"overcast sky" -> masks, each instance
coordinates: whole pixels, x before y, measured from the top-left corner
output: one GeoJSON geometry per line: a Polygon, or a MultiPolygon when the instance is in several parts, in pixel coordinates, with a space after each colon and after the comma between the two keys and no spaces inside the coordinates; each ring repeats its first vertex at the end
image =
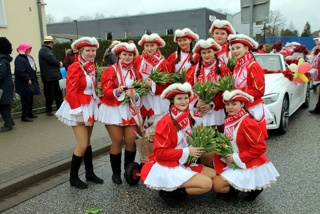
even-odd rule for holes
{"type": "MultiPolygon", "coordinates": [[[[231,14],[240,12],[240,0],[44,0],[46,4],[46,14],[50,14],[54,17],[56,21],[60,21],[65,17],[69,16],[73,19],[77,19],[81,16],[89,16],[94,17],[96,13],[102,14],[107,18],[111,16],[121,16],[126,14],[131,15],[137,15],[142,12],[147,13],[154,13],[170,11],[207,7],[206,8],[213,10],[221,9],[231,14]]],[[[318,30],[320,30],[320,0],[270,0],[270,10],[279,10],[286,20],[287,25],[286,28],[288,28],[291,21],[300,35],[307,21],[308,21],[311,27],[311,32],[318,30]]]]}

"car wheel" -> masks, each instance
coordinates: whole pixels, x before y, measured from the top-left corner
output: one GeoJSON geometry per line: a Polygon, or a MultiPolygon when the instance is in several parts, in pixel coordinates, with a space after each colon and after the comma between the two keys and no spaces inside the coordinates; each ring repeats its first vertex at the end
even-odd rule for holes
{"type": "Polygon", "coordinates": [[[286,133],[288,129],[289,119],[289,100],[287,96],[285,96],[282,103],[281,115],[280,120],[280,124],[278,129],[277,130],[278,133],[280,134],[284,134],[286,133]]]}
{"type": "Polygon", "coordinates": [[[309,108],[310,102],[310,95],[309,84],[308,84],[306,92],[306,95],[305,102],[301,105],[301,109],[302,108],[304,109],[309,108]]]}

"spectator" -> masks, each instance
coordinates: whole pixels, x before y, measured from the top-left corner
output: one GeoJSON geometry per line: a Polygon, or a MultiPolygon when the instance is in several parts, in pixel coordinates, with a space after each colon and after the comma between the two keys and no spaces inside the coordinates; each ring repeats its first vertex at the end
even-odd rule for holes
{"type": "Polygon", "coordinates": [[[4,132],[12,130],[12,125],[13,127],[14,123],[11,116],[11,105],[13,102],[13,91],[14,87],[12,79],[12,75],[11,71],[10,62],[12,61],[12,57],[10,55],[12,52],[12,46],[8,39],[4,37],[0,37],[0,113],[4,122],[4,126],[0,128],[0,132],[4,132]]]}
{"type": "Polygon", "coordinates": [[[268,53],[266,52],[266,48],[265,44],[261,44],[258,46],[257,53],[261,54],[268,53]]]}
{"type": "Polygon", "coordinates": [[[269,52],[272,54],[280,54],[281,48],[282,50],[282,44],[280,40],[279,41],[273,44],[270,48],[271,51],[269,52]]]}
{"type": "Polygon", "coordinates": [[[61,89],[59,85],[59,80],[63,78],[60,72],[60,68],[63,66],[62,62],[57,59],[52,50],[54,43],[54,39],[50,36],[46,36],[44,39],[44,44],[39,51],[39,61],[41,76],[44,87],[44,94],[46,101],[46,114],[49,116],[53,116],[52,109],[52,105],[54,100],[58,110],[63,102],[63,97],[61,89]]]}
{"type": "Polygon", "coordinates": [[[23,43],[18,46],[17,51],[19,54],[15,59],[14,63],[15,67],[15,84],[16,92],[20,95],[20,99],[22,107],[21,121],[28,122],[33,122],[33,118],[37,118],[39,116],[34,115],[32,110],[33,106],[33,95],[39,95],[40,91],[37,78],[36,73],[37,68],[33,58],[30,54],[32,46],[28,44],[23,43]]]}
{"type": "Polygon", "coordinates": [[[75,58],[75,54],[77,54],[77,50],[69,49],[66,52],[66,53],[65,57],[63,61],[63,66],[65,67],[66,71],[70,65],[75,61],[74,56],[75,58]]]}
{"type": "Polygon", "coordinates": [[[113,53],[111,51],[114,46],[120,43],[120,41],[119,41],[116,40],[112,41],[111,45],[107,48],[103,56],[102,62],[108,67],[109,66],[115,64],[117,60],[117,56],[113,53]]]}

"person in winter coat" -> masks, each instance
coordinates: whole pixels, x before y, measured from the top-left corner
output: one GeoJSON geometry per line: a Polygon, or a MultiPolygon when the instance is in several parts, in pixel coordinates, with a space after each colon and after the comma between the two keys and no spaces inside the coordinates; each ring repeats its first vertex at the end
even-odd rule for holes
{"type": "Polygon", "coordinates": [[[39,117],[33,114],[33,95],[39,95],[40,91],[36,74],[36,70],[37,70],[35,62],[33,58],[30,54],[32,46],[28,44],[23,43],[18,46],[17,51],[19,54],[15,59],[14,63],[15,67],[15,85],[16,91],[20,96],[21,103],[22,109],[21,121],[28,122],[33,122],[33,118],[39,117]]]}
{"type": "Polygon", "coordinates": [[[44,39],[44,43],[38,53],[39,61],[41,76],[44,87],[44,94],[46,101],[46,114],[49,116],[53,116],[52,109],[52,105],[54,100],[58,110],[61,105],[63,101],[63,97],[61,89],[59,84],[59,80],[63,78],[61,74],[60,69],[63,65],[56,57],[53,52],[52,48],[54,44],[54,39],[50,36],[46,36],[44,39]]]}
{"type": "Polygon", "coordinates": [[[14,123],[11,116],[11,105],[13,102],[13,93],[14,87],[12,79],[12,75],[11,71],[10,62],[12,61],[12,57],[10,55],[12,52],[12,46],[8,39],[4,37],[0,37],[0,113],[4,122],[4,126],[0,127],[0,132],[4,132],[12,130],[12,125],[13,127],[14,123]]]}
{"type": "Polygon", "coordinates": [[[83,182],[78,176],[79,169],[82,161],[84,161],[86,173],[86,180],[98,184],[102,184],[104,181],[95,174],[93,170],[92,156],[91,137],[94,123],[98,117],[98,104],[101,102],[95,92],[96,81],[95,80],[95,64],[94,60],[96,56],[96,51],[99,46],[97,39],[93,37],[83,37],[78,39],[71,44],[72,49],[78,50],[79,54],[75,55],[75,62],[69,66],[66,84],[66,94],[65,99],[61,106],[56,113],[56,115],[61,122],[72,127],[77,143],[77,145],[72,157],[69,182],[71,186],[81,189],[87,188],[88,187],[87,183],[83,182]]]}

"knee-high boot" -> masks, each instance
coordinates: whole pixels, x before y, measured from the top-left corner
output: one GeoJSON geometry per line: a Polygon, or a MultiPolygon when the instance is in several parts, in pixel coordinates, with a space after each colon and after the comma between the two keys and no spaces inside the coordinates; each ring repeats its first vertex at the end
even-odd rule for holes
{"type": "Polygon", "coordinates": [[[263,190],[263,189],[259,190],[255,190],[247,193],[247,194],[244,198],[244,200],[249,201],[254,201],[263,190]]]}
{"type": "Polygon", "coordinates": [[[82,161],[82,157],[79,157],[73,154],[71,163],[70,176],[69,181],[71,186],[73,186],[80,189],[84,189],[88,187],[88,185],[79,179],[78,174],[80,166],[82,161]]]}
{"type": "Polygon", "coordinates": [[[130,163],[134,162],[136,154],[136,151],[129,151],[125,150],[124,163],[124,169],[126,169],[126,168],[130,163]]]}
{"type": "Polygon", "coordinates": [[[121,184],[122,183],[121,174],[121,153],[119,154],[115,154],[117,155],[111,154],[110,155],[110,160],[113,173],[112,177],[112,181],[117,184],[121,184]]]}
{"type": "Polygon", "coordinates": [[[93,159],[92,154],[92,147],[90,146],[88,146],[84,155],[83,158],[85,166],[86,174],[86,180],[88,181],[92,181],[94,183],[98,184],[102,184],[104,182],[103,179],[102,179],[97,176],[96,175],[93,170],[93,166],[92,159],[93,159]]]}

